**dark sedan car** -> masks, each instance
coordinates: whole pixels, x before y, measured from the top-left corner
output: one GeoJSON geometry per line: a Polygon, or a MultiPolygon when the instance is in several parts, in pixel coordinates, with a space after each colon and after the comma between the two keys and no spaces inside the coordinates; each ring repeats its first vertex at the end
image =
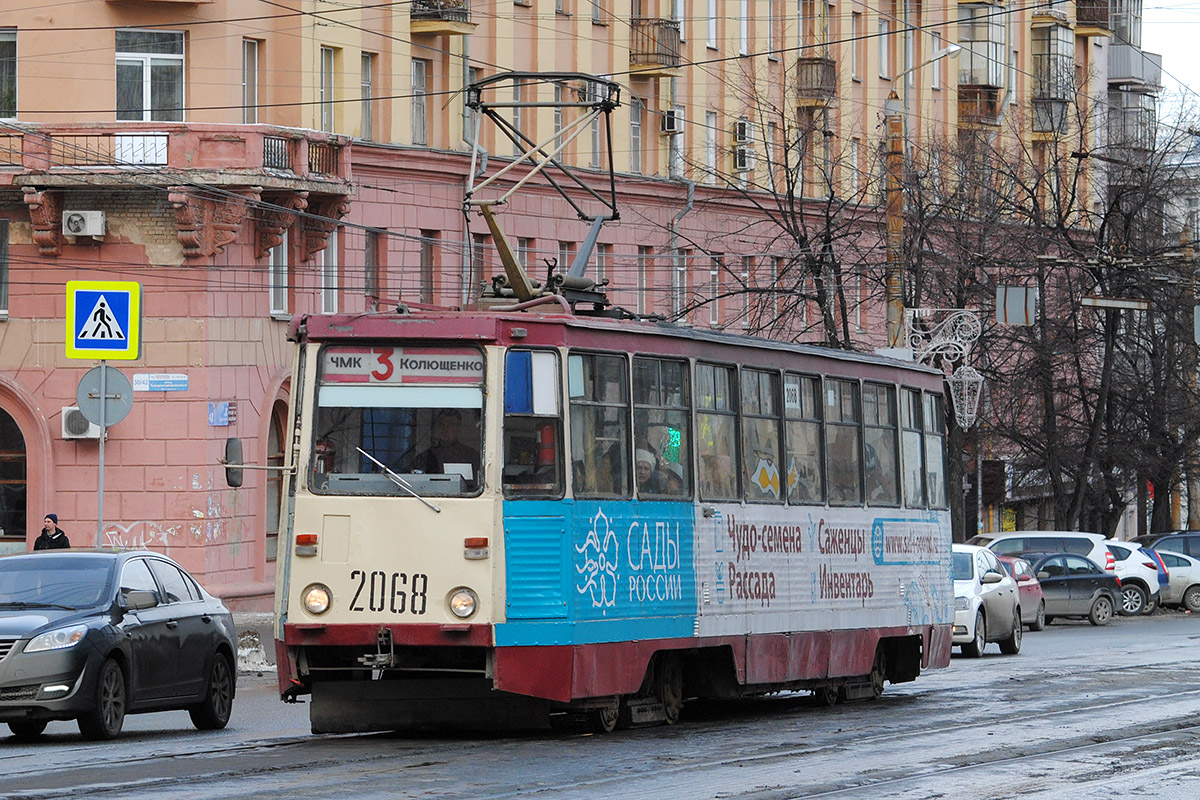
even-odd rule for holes
{"type": "Polygon", "coordinates": [[[88,739],[113,739],[119,734],[126,714],[186,708],[198,729],[223,729],[230,717],[236,682],[236,634],[230,611],[169,558],[150,552],[60,550],[0,557],[0,718],[19,740],[40,736],[49,721],[76,719],[81,732],[88,739]]]}
{"type": "Polygon", "coordinates": [[[1033,568],[1043,590],[1047,625],[1058,617],[1085,617],[1094,625],[1105,625],[1110,622],[1121,597],[1120,582],[1114,574],[1103,569],[1085,557],[1069,553],[1044,555],[1034,560],[1033,568]]]}

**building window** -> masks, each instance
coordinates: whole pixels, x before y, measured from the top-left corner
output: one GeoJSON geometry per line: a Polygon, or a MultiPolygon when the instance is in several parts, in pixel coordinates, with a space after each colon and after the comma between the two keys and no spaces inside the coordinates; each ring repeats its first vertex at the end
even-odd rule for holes
{"type": "Polygon", "coordinates": [[[524,237],[518,237],[517,242],[517,249],[516,256],[519,264],[527,271],[530,269],[534,245],[532,239],[524,237]]]}
{"type": "Polygon", "coordinates": [[[0,535],[10,547],[19,542],[23,550],[27,524],[27,452],[24,435],[14,419],[4,410],[0,408],[0,535]]]}
{"type": "Polygon", "coordinates": [[[597,244],[595,252],[595,279],[597,283],[601,283],[607,274],[611,260],[612,245],[608,244],[597,244]]]}
{"type": "Polygon", "coordinates": [[[434,302],[435,290],[434,276],[436,265],[438,232],[430,230],[421,230],[419,266],[419,292],[420,302],[430,304],[434,302]]]}
{"type": "Polygon", "coordinates": [[[711,300],[709,306],[710,313],[709,318],[710,327],[719,327],[720,323],[720,293],[721,289],[720,280],[720,259],[715,257],[712,260],[712,265],[709,276],[710,283],[709,292],[711,300]]]}
{"type": "Polygon", "coordinates": [[[861,140],[852,137],[850,147],[850,177],[849,184],[852,191],[857,196],[861,189],[860,158],[861,140]]]}
{"type": "Polygon", "coordinates": [[[428,62],[418,59],[413,59],[411,67],[412,97],[412,143],[416,145],[425,145],[427,141],[427,107],[426,100],[428,69],[428,62]]]}
{"type": "Polygon", "coordinates": [[[707,0],[707,47],[714,49],[718,49],[718,0],[707,0]]]}
{"type": "Polygon", "coordinates": [[[380,294],[381,235],[379,231],[368,229],[365,233],[364,246],[364,294],[368,302],[368,309],[373,310],[377,307],[380,294]]]}
{"type": "Polygon", "coordinates": [[[750,54],[749,29],[750,19],[749,0],[740,0],[739,15],[739,54],[744,56],[750,54]]]}
{"type": "Polygon", "coordinates": [[[116,40],[116,118],[123,121],[181,121],[183,117],[184,89],[184,34],[180,32],[153,31],[136,29],[119,29],[115,32],[116,40]]]}
{"type": "Polygon", "coordinates": [[[335,123],[335,68],[336,54],[334,48],[320,47],[320,129],[324,131],[333,131],[335,123]]]}
{"type": "Polygon", "coordinates": [[[570,267],[574,258],[575,246],[573,242],[564,242],[560,241],[558,244],[558,259],[557,266],[559,271],[565,273],[570,267]]]}
{"type": "Polygon", "coordinates": [[[269,258],[270,302],[270,312],[272,316],[289,316],[289,276],[288,231],[285,231],[281,242],[270,251],[269,258]]]}
{"type": "Polygon", "coordinates": [[[365,140],[373,140],[373,94],[375,63],[375,55],[370,53],[362,53],[361,58],[361,82],[360,86],[361,108],[360,137],[365,140]]]}
{"type": "Polygon", "coordinates": [[[472,234],[469,267],[469,272],[466,285],[463,292],[463,301],[464,305],[474,300],[485,282],[485,276],[489,270],[488,258],[489,238],[486,234],[472,234]]]}
{"type": "MultiPolygon", "coordinates": [[[[930,84],[932,89],[941,89],[942,85],[941,66],[942,58],[933,58],[931,65],[931,79],[930,84]]],[[[931,33],[931,52],[937,54],[942,48],[942,39],[940,34],[936,33],[931,33]]],[[[906,83],[905,91],[909,90],[906,83]]]]}
{"type": "Polygon", "coordinates": [[[680,32],[680,41],[686,41],[687,33],[686,28],[687,24],[685,0],[671,0],[672,10],[672,19],[678,23],[680,32]]]}
{"type": "Polygon", "coordinates": [[[636,173],[642,173],[642,137],[644,106],[641,100],[633,97],[630,103],[630,171],[636,173]]]}
{"type": "Polygon", "coordinates": [[[647,288],[649,284],[649,272],[652,255],[652,248],[647,246],[637,246],[637,290],[638,294],[637,303],[638,313],[645,314],[650,305],[647,298],[647,288]]]}
{"type": "Polygon", "coordinates": [[[556,83],[553,87],[554,102],[553,115],[553,129],[555,136],[554,146],[556,149],[562,145],[562,138],[561,134],[563,127],[563,109],[562,105],[564,97],[564,88],[562,84],[556,83]]]}
{"type": "MultiPolygon", "coordinates": [[[[601,150],[602,142],[600,118],[598,114],[592,119],[590,132],[591,136],[591,155],[590,166],[598,168],[602,165],[602,154],[601,150]]],[[[590,102],[599,102],[601,95],[602,87],[599,82],[588,82],[588,98],[590,102]]]]}
{"type": "MultiPolygon", "coordinates": [[[[670,178],[682,178],[684,174],[685,164],[683,149],[684,141],[682,134],[673,134],[668,136],[668,173],[670,178]]],[[[683,105],[674,105],[674,113],[676,121],[683,121],[685,111],[683,105]]]]}
{"type": "Polygon", "coordinates": [[[687,295],[687,272],[691,254],[691,250],[677,250],[674,257],[674,267],[672,271],[672,312],[677,316],[681,315],[685,307],[687,295]]]}
{"type": "Polygon", "coordinates": [[[15,118],[17,113],[16,36],[16,29],[0,29],[0,118],[15,118]]]}
{"type": "Polygon", "coordinates": [[[879,63],[879,71],[880,77],[886,78],[890,78],[891,72],[890,38],[891,28],[891,24],[889,20],[881,16],[878,21],[879,63]]]}
{"type": "Polygon", "coordinates": [[[591,0],[591,21],[595,24],[605,24],[605,10],[603,0],[591,0]]]}
{"type": "MultiPolygon", "coordinates": [[[[475,111],[466,105],[466,93],[464,90],[463,95],[463,140],[466,142],[474,142],[476,120],[475,111]]],[[[466,84],[469,86],[479,81],[480,77],[480,69],[473,67],[468,67],[465,72],[466,76],[466,84]]]]}
{"type": "Polygon", "coordinates": [[[766,0],[767,18],[767,40],[766,44],[767,48],[767,55],[770,60],[778,60],[779,54],[775,52],[777,47],[776,30],[777,21],[779,17],[777,5],[778,0],[766,0]]]}
{"type": "Polygon", "coordinates": [[[705,112],[705,129],[704,133],[705,149],[705,183],[716,184],[717,156],[717,117],[716,112],[709,111],[705,112]]]}
{"type": "MultiPolygon", "coordinates": [[[[264,516],[266,561],[273,561],[277,559],[278,547],[279,521],[281,506],[282,469],[266,470],[266,503],[264,516]]],[[[267,444],[267,466],[282,468],[285,462],[284,442],[288,440],[284,433],[285,421],[287,417],[287,404],[277,400],[272,411],[267,444]]]]}
{"type": "Polygon", "coordinates": [[[856,81],[861,81],[861,71],[860,64],[861,52],[860,43],[864,34],[863,21],[863,15],[859,12],[852,12],[851,19],[850,62],[852,79],[856,81]]]}
{"type": "Polygon", "coordinates": [[[243,39],[242,90],[243,114],[243,122],[247,124],[254,124],[258,122],[258,88],[259,54],[260,42],[253,39],[243,39]]]}
{"type": "Polygon", "coordinates": [[[322,313],[338,313],[339,281],[339,228],[335,227],[332,232],[325,248],[322,252],[322,313]]]}

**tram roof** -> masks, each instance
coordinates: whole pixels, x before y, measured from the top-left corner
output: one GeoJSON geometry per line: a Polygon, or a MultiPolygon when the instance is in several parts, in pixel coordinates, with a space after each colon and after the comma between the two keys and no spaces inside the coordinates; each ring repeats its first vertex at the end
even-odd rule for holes
{"type": "Polygon", "coordinates": [[[857,352],[819,345],[780,341],[757,336],[694,327],[663,321],[623,319],[566,314],[483,311],[423,310],[406,313],[381,312],[299,315],[292,320],[288,338],[293,341],[326,342],[361,340],[379,341],[394,340],[467,340],[485,344],[602,347],[641,352],[655,350],[644,345],[645,337],[654,337],[663,341],[692,342],[738,348],[795,353],[817,358],[892,369],[901,368],[943,377],[943,372],[926,365],[872,353],[857,352]],[[588,339],[592,333],[601,335],[605,341],[588,339]]]}

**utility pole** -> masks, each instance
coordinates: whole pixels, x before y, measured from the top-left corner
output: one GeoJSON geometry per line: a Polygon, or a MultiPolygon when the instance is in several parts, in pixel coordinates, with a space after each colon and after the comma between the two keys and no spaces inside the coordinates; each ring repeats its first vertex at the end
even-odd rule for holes
{"type": "Polygon", "coordinates": [[[894,89],[889,96],[886,107],[887,146],[886,211],[887,236],[886,241],[886,313],[888,348],[902,348],[903,312],[902,282],[903,260],[902,254],[904,231],[902,186],[901,179],[904,162],[904,117],[897,93],[894,89]]]}

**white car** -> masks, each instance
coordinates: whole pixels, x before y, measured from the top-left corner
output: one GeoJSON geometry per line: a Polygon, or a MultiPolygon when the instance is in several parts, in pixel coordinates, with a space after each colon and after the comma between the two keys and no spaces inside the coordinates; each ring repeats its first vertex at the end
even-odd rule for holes
{"type": "Polygon", "coordinates": [[[1153,611],[1159,603],[1160,588],[1158,574],[1158,567],[1152,557],[1143,552],[1136,543],[1113,540],[1105,540],[1105,544],[1112,555],[1114,570],[1121,583],[1121,606],[1118,612],[1125,616],[1132,616],[1153,611]]]}
{"type": "Polygon", "coordinates": [[[975,536],[968,540],[969,544],[985,546],[998,555],[1022,555],[1032,561],[1037,559],[1030,554],[1072,553],[1086,557],[1111,574],[1114,570],[1114,558],[1107,548],[1104,534],[1074,531],[1042,531],[1032,530],[982,534],[975,536]]]}
{"type": "Polygon", "coordinates": [[[1200,612],[1200,559],[1180,553],[1155,549],[1168,568],[1169,586],[1161,591],[1160,602],[1164,605],[1180,605],[1186,610],[1193,613],[1200,612]]]}
{"type": "Polygon", "coordinates": [[[1023,630],[1017,583],[1008,575],[994,553],[983,547],[955,543],[952,547],[952,557],[956,612],[952,635],[952,643],[959,646],[963,655],[980,658],[988,642],[997,641],[1002,653],[1011,655],[1019,653],[1023,630]]]}

